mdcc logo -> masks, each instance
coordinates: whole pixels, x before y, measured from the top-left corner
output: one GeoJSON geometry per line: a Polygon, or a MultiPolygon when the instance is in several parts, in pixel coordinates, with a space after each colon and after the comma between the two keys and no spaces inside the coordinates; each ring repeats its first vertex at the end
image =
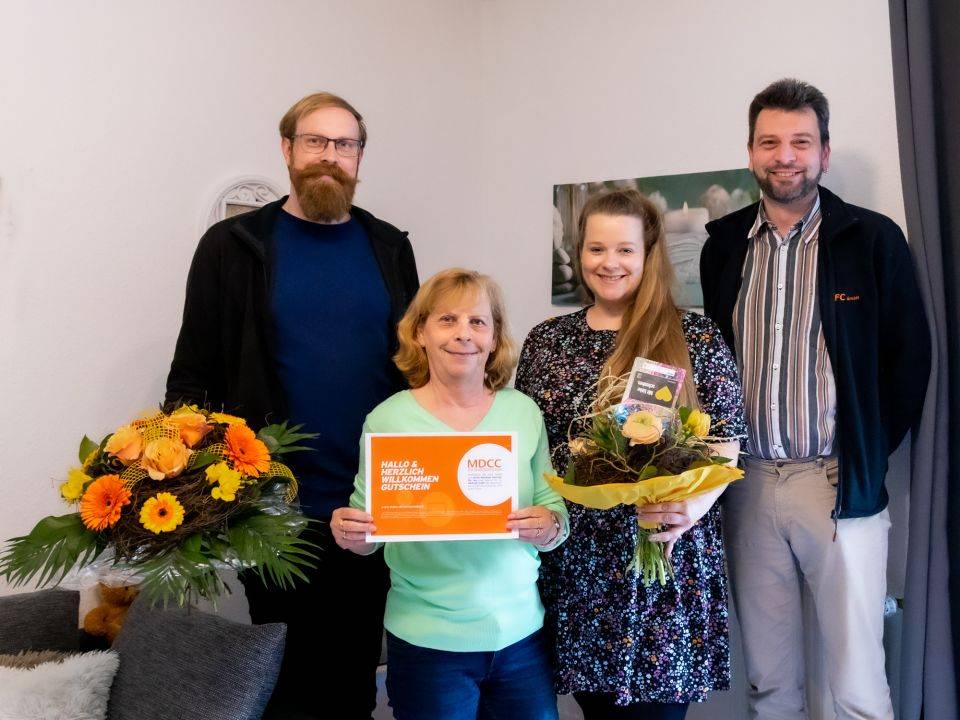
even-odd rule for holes
{"type": "Polygon", "coordinates": [[[458,466],[458,484],[465,497],[480,506],[496,506],[511,498],[511,491],[508,480],[512,475],[513,457],[508,449],[500,445],[491,443],[483,443],[468,450],[461,459],[458,466]]]}
{"type": "Polygon", "coordinates": [[[503,466],[503,460],[500,458],[477,458],[475,459],[467,459],[467,469],[493,469],[502,470],[503,466]]]}

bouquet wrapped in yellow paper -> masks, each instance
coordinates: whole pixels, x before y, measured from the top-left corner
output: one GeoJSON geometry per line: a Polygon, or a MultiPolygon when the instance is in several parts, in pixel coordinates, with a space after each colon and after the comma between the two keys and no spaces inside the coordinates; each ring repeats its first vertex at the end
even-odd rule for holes
{"type": "MultiPolygon", "coordinates": [[[[642,505],[682,501],[725,485],[742,477],[743,471],[730,464],[732,460],[718,456],[710,444],[711,417],[699,410],[682,407],[675,410],[652,412],[639,404],[626,403],[608,404],[623,388],[625,377],[602,383],[606,388],[597,398],[590,412],[575,419],[571,425],[586,429],[568,439],[570,457],[565,476],[545,475],[552,488],[568,501],[590,508],[604,510],[620,505],[642,505]]],[[[638,540],[629,570],[639,572],[646,586],[656,580],[662,585],[673,572],[663,544],[650,541],[649,536],[659,531],[659,527],[646,525],[638,520],[638,540]]]]}
{"type": "MultiPolygon", "coordinates": [[[[605,510],[621,505],[641,505],[668,502],[678,502],[727,484],[743,476],[743,470],[726,465],[711,464],[672,475],[663,475],[636,482],[623,482],[595,485],[581,485],[567,484],[562,477],[549,474],[545,476],[551,487],[566,500],[589,508],[605,510]]],[[[633,562],[629,569],[635,569],[643,574],[645,585],[656,579],[664,585],[668,574],[672,574],[670,563],[663,553],[661,544],[653,543],[645,538],[658,527],[649,526],[638,520],[640,527],[639,539],[633,562]]]]}

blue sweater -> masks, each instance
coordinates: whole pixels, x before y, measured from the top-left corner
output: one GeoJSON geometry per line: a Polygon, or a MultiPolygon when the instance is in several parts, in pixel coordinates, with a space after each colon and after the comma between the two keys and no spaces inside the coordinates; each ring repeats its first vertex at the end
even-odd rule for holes
{"type": "Polygon", "coordinates": [[[389,299],[381,274],[366,234],[355,219],[332,226],[305,221],[280,211],[271,242],[272,266],[270,305],[273,327],[273,355],[292,423],[303,423],[306,431],[320,434],[310,445],[317,451],[292,454],[286,457],[300,482],[300,500],[305,514],[326,520],[334,509],[347,503],[357,470],[356,445],[366,414],[395,390],[389,378],[389,299]]]}

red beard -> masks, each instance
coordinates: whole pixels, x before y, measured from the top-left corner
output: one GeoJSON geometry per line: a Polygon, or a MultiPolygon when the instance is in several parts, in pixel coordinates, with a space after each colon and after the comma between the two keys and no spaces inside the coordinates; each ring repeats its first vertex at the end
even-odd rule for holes
{"type": "Polygon", "coordinates": [[[316,222],[336,222],[344,218],[349,212],[358,180],[350,176],[337,165],[324,162],[316,162],[301,169],[289,168],[291,182],[295,190],[300,207],[306,218],[316,222]]]}

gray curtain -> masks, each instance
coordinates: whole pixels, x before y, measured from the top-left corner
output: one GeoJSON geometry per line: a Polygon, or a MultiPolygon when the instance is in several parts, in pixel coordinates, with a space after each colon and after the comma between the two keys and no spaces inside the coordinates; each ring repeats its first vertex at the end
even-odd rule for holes
{"type": "Polygon", "coordinates": [[[955,0],[889,0],[896,100],[902,176],[908,235],[927,309],[933,343],[933,366],[922,420],[913,435],[910,499],[910,520],[901,668],[900,720],[956,720],[957,715],[956,635],[960,625],[951,615],[950,596],[958,597],[956,563],[960,547],[956,544],[960,462],[960,380],[957,371],[960,358],[957,260],[960,254],[960,131],[949,123],[960,121],[960,50],[960,4],[955,0]]]}

